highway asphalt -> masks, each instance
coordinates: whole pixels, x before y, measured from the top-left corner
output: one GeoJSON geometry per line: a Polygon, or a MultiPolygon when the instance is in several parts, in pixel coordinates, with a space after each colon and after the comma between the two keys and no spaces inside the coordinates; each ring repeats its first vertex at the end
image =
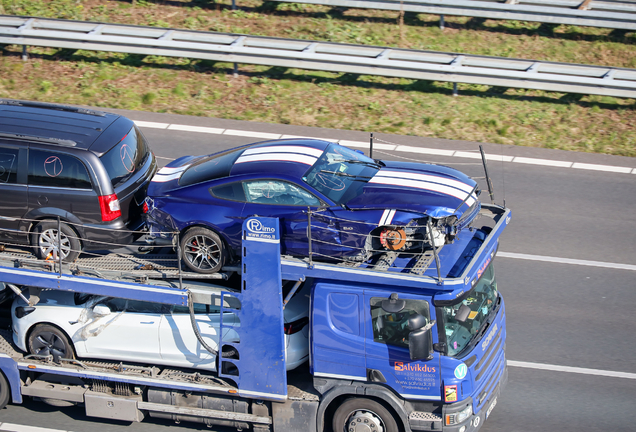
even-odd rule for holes
{"type": "MultiPolygon", "coordinates": [[[[636,174],[567,168],[545,164],[490,161],[488,165],[497,203],[505,202],[513,211],[512,221],[502,239],[496,264],[499,288],[504,297],[507,310],[507,358],[511,362],[509,382],[492,414],[480,431],[486,432],[636,431],[636,341],[636,174]],[[594,262],[608,263],[609,267],[599,267],[594,262]],[[524,254],[513,259],[507,253],[524,254]],[[622,268],[610,268],[615,264],[627,265],[622,268]],[[525,259],[523,255],[545,260],[525,259]],[[567,259],[577,260],[575,264],[568,263],[567,259]]],[[[11,405],[0,413],[0,422],[81,432],[106,431],[161,431],[170,426],[172,431],[208,429],[204,426],[151,421],[132,425],[86,418],[79,408],[55,410],[45,405],[30,402],[23,405],[11,405]]],[[[295,135],[361,142],[369,141],[369,133],[114,110],[138,121],[266,133],[295,135]]],[[[204,154],[259,140],[248,136],[182,131],[164,128],[142,127],[161,165],[186,154],[204,154]]],[[[489,155],[506,155],[514,157],[635,168],[636,159],[611,156],[485,144],[484,148],[489,155]]],[[[374,157],[384,159],[410,159],[448,164],[476,177],[483,176],[483,168],[477,159],[404,152],[385,154],[376,149],[374,157]]],[[[375,134],[383,142],[428,149],[474,151],[479,145],[471,142],[375,134]]],[[[489,200],[485,191],[481,200],[489,200]]]]}

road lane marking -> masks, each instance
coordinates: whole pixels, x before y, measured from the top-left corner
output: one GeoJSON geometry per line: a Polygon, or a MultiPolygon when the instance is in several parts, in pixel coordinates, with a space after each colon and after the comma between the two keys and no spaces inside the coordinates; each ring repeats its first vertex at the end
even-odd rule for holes
{"type": "Polygon", "coordinates": [[[630,379],[636,379],[636,373],[631,373],[584,368],[548,364],[527,362],[508,360],[507,362],[507,366],[551,371],[572,373],[610,377],[630,379]]]}
{"type": "Polygon", "coordinates": [[[5,432],[67,432],[61,430],[30,426],[10,423],[0,423],[0,431],[5,432]]]}
{"type": "Polygon", "coordinates": [[[507,252],[498,252],[496,256],[507,258],[528,260],[562,264],[566,264],[586,266],[615,269],[636,271],[636,265],[625,264],[594,261],[583,260],[564,258],[542,256],[507,252]]]}
{"type": "Polygon", "coordinates": [[[602,171],[622,173],[628,173],[632,172],[632,169],[627,167],[620,167],[604,165],[589,164],[583,163],[574,163],[571,168],[580,169],[585,169],[598,171],[602,171]]]}
{"type": "MultiPolygon", "coordinates": [[[[535,158],[517,157],[503,155],[485,154],[488,160],[555,167],[628,174],[636,174],[636,168],[596,164],[580,163],[535,158]]],[[[133,121],[140,127],[184,131],[213,134],[217,135],[221,134],[266,139],[281,139],[295,137],[295,135],[291,135],[227,129],[214,128],[144,121],[133,121]]],[[[374,143],[374,148],[393,151],[475,159],[481,159],[480,153],[475,152],[442,150],[438,149],[417,147],[402,145],[391,145],[374,143]]],[[[329,141],[338,142],[345,146],[360,148],[369,148],[369,142],[361,141],[353,141],[325,138],[315,138],[329,141]]]]}

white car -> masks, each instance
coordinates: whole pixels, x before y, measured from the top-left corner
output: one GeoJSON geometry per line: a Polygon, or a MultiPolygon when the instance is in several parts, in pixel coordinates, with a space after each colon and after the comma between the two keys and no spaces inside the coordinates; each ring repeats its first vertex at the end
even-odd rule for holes
{"type": "MultiPolygon", "coordinates": [[[[216,371],[216,357],[206,350],[197,339],[191,324],[188,308],[184,306],[176,306],[54,290],[42,291],[40,302],[34,307],[29,307],[19,298],[14,299],[11,311],[14,343],[22,350],[31,354],[48,355],[58,358],[89,358],[136,362],[216,371]]],[[[299,291],[284,308],[286,370],[292,370],[306,361],[309,355],[308,328],[308,312],[309,298],[299,291]]],[[[199,331],[207,345],[218,350],[219,309],[195,303],[194,310],[199,331]]],[[[223,341],[238,341],[239,337],[234,328],[224,328],[223,341]]],[[[226,312],[223,317],[224,324],[238,324],[236,315],[226,312]]]]}

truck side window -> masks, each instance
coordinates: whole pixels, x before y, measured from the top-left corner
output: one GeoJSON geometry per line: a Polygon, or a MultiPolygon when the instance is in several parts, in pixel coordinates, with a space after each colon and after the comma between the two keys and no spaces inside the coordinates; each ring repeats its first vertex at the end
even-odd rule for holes
{"type": "Polygon", "coordinates": [[[406,305],[404,309],[397,313],[391,313],[387,312],[382,309],[382,301],[387,299],[382,297],[373,297],[370,301],[373,332],[373,338],[374,342],[408,348],[408,338],[410,331],[408,327],[408,320],[412,313],[418,313],[430,321],[429,306],[427,300],[406,300],[406,305]]]}

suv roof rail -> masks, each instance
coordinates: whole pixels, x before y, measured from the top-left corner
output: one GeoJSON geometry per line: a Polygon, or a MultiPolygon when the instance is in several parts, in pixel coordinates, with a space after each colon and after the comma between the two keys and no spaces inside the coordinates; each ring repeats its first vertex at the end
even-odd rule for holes
{"type": "Polygon", "coordinates": [[[58,145],[72,147],[74,147],[78,144],[72,140],[55,138],[49,137],[45,137],[33,135],[12,133],[0,132],[0,138],[8,138],[22,140],[27,140],[58,145]]]}
{"type": "Polygon", "coordinates": [[[30,101],[19,100],[5,99],[0,99],[0,104],[18,106],[33,107],[37,108],[50,109],[77,113],[91,115],[96,116],[103,117],[107,114],[105,112],[72,106],[49,103],[30,101]]]}

